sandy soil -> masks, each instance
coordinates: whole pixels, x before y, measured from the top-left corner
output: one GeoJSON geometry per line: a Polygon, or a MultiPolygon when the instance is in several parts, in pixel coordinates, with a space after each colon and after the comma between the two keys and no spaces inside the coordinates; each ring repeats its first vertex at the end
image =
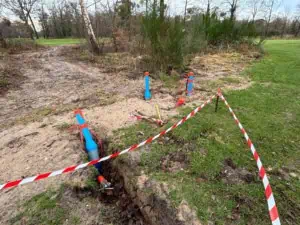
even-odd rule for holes
{"type": "MultiPolygon", "coordinates": [[[[176,115],[178,111],[175,107],[176,99],[172,92],[164,89],[160,81],[152,81],[153,99],[147,102],[143,100],[143,78],[131,80],[121,74],[108,75],[101,72],[97,67],[81,62],[70,62],[61,54],[65,47],[56,47],[12,56],[22,66],[21,71],[24,78],[19,89],[10,91],[0,98],[0,183],[45,172],[59,169],[82,162],[85,154],[81,149],[81,145],[77,134],[71,133],[64,129],[59,129],[65,124],[76,124],[72,110],[82,106],[87,122],[100,131],[101,138],[112,134],[113,130],[130,125],[137,122],[130,117],[131,113],[137,110],[151,116],[155,115],[155,103],[160,106],[163,118],[176,115]]],[[[85,182],[88,170],[82,170],[75,173],[56,177],[0,192],[0,200],[2,208],[0,215],[1,224],[9,224],[8,220],[17,213],[17,205],[33,196],[46,190],[50,187],[54,188],[65,182],[80,185],[85,182]]],[[[246,66],[231,59],[225,63],[212,67],[216,62],[210,59],[217,56],[196,57],[192,64],[192,68],[199,74],[195,80],[196,89],[193,99],[189,104],[200,104],[217,89],[206,85],[204,80],[213,81],[225,77],[237,74],[246,66]],[[222,70],[222,65],[228,67],[229,63],[236,65],[230,69],[222,70]]],[[[249,86],[249,80],[242,80],[235,84],[226,84],[226,88],[244,88],[249,86]]],[[[222,59],[227,56],[221,56],[222,59]]]]}

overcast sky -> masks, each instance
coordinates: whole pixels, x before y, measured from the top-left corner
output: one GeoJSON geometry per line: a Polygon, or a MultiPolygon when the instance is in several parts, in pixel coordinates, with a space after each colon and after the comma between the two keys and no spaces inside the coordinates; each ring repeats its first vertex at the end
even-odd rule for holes
{"type": "MultiPolygon", "coordinates": [[[[183,14],[184,10],[185,0],[165,0],[168,6],[168,13],[172,15],[174,15],[183,14]]],[[[282,0],[282,2],[280,6],[276,11],[278,12],[276,13],[284,12],[287,7],[290,11],[290,15],[292,15],[296,8],[296,4],[300,4],[300,0],[282,0]]],[[[208,0],[188,0],[189,4],[187,5],[190,7],[194,6],[201,7],[205,8],[205,4],[208,0]]],[[[249,15],[245,6],[241,6],[238,10],[238,17],[241,18],[247,18],[249,15]]],[[[225,2],[225,0],[212,0],[213,4],[220,6],[222,2],[225,2]]],[[[43,0],[46,4],[51,5],[52,1],[53,2],[58,0],[43,0]]],[[[12,19],[17,19],[10,13],[6,12],[6,16],[12,19]]],[[[94,2],[94,0],[84,0],[86,1],[88,5],[94,2]]],[[[249,0],[239,0],[240,2],[244,2],[249,0]]],[[[132,0],[135,2],[140,2],[140,0],[132,0]]],[[[92,11],[94,7],[90,7],[89,10],[92,11]]],[[[77,0],[68,0],[71,1],[79,1],[77,0]]],[[[103,0],[101,1],[105,2],[108,0],[103,0]]],[[[114,0],[110,0],[108,1],[112,1],[114,0]]]]}

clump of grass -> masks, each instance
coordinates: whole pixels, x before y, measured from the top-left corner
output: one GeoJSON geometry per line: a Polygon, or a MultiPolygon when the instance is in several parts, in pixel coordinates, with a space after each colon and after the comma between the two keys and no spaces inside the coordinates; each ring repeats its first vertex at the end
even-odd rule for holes
{"type": "Polygon", "coordinates": [[[73,125],[65,122],[63,123],[62,123],[58,125],[55,126],[57,129],[63,131],[68,129],[73,125]]]}
{"type": "Polygon", "coordinates": [[[53,111],[51,108],[50,108],[47,107],[43,108],[37,111],[36,114],[43,117],[50,115],[53,111]]]}
{"type": "Polygon", "coordinates": [[[241,83],[241,80],[235,77],[229,77],[231,76],[228,77],[224,77],[219,79],[227,83],[232,84],[237,84],[241,83]]]}
{"type": "Polygon", "coordinates": [[[4,78],[0,78],[0,88],[4,88],[9,87],[7,86],[11,83],[6,79],[4,78]]]}
{"type": "Polygon", "coordinates": [[[160,80],[162,80],[164,82],[164,86],[170,89],[176,88],[179,84],[180,77],[178,76],[167,75],[167,74],[160,72],[158,76],[160,80]]]}
{"type": "Polygon", "coordinates": [[[14,123],[17,124],[26,124],[32,122],[40,121],[45,117],[50,115],[54,113],[54,112],[51,108],[45,107],[46,108],[41,108],[37,109],[31,113],[27,115],[16,119],[14,123]]]}
{"type": "Polygon", "coordinates": [[[29,50],[35,50],[39,48],[40,46],[34,41],[30,39],[20,38],[18,39],[16,38],[6,39],[7,45],[7,49],[8,49],[10,54],[18,53],[19,52],[29,50]]]}

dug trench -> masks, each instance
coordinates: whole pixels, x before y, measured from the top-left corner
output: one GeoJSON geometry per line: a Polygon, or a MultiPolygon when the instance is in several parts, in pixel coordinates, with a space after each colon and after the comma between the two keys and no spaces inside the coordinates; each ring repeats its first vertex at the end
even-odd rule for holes
{"type": "MultiPolygon", "coordinates": [[[[111,136],[115,130],[136,124],[136,121],[131,121],[129,115],[134,110],[138,110],[150,116],[156,115],[154,104],[156,103],[160,106],[163,119],[178,115],[178,111],[174,107],[176,102],[177,82],[173,85],[173,80],[167,79],[163,82],[159,80],[152,80],[153,99],[149,102],[145,102],[142,98],[143,86],[143,79],[142,75],[134,80],[130,79],[123,73],[110,73],[115,82],[111,82],[103,71],[101,65],[82,62],[71,62],[61,54],[67,47],[55,47],[40,51],[35,51],[9,56],[8,61],[21,64],[20,73],[24,79],[5,90],[0,98],[0,104],[3,109],[0,114],[1,131],[0,140],[1,144],[0,167],[1,176],[0,183],[58,169],[82,162],[84,153],[79,151],[81,147],[78,138],[66,132],[66,128],[74,123],[73,109],[78,107],[83,108],[88,122],[99,129],[99,134],[103,136],[111,136]],[[166,83],[170,83],[170,88],[166,88],[166,83]]],[[[56,224],[130,224],[190,224],[195,225],[200,224],[195,213],[184,200],[175,207],[169,199],[170,187],[165,183],[159,183],[147,176],[145,172],[137,167],[140,162],[141,154],[150,150],[152,146],[146,146],[138,151],[104,164],[106,176],[113,184],[115,188],[113,196],[106,195],[98,191],[98,187],[92,181],[95,177],[87,179],[91,174],[91,169],[84,170],[68,175],[33,183],[5,191],[0,197],[4,209],[0,213],[0,224],[48,224],[44,219],[56,217],[56,224]],[[63,188],[59,189],[62,184],[63,188]]],[[[187,106],[200,105],[215,89],[215,85],[223,84],[230,89],[247,88],[250,83],[245,79],[234,82],[235,87],[233,88],[231,74],[235,74],[246,66],[241,64],[233,71],[225,71],[217,77],[211,77],[219,68],[193,68],[199,61],[204,60],[206,65],[211,65],[203,59],[212,57],[214,65],[216,60],[214,54],[196,58],[191,67],[199,75],[195,83],[195,90],[202,90],[204,86],[207,91],[197,91],[196,100],[187,104],[187,106]]],[[[163,163],[166,170],[172,170],[185,167],[181,162],[171,163],[173,159],[181,161],[182,155],[173,155],[165,158],[163,163]]],[[[223,58],[233,59],[231,64],[245,61],[242,55],[227,55],[223,58]]]]}
{"type": "MultiPolygon", "coordinates": [[[[88,191],[97,196],[103,202],[116,205],[121,209],[121,224],[140,225],[155,225],[159,224],[164,225],[200,225],[195,212],[191,209],[187,203],[177,209],[174,206],[168,198],[169,190],[167,184],[158,182],[146,176],[143,171],[140,171],[138,164],[140,164],[140,159],[142,152],[148,151],[146,146],[139,151],[133,152],[126,157],[123,157],[118,159],[106,161],[102,163],[104,177],[112,183],[113,191],[104,191],[100,192],[94,189],[88,191]]],[[[106,140],[103,145],[106,150],[110,149],[108,140],[106,140]]],[[[85,191],[85,189],[76,189],[76,192],[80,192],[85,191]]],[[[162,167],[164,167],[164,162],[162,162],[162,167]]],[[[163,141],[166,142],[165,138],[163,141]]]]}

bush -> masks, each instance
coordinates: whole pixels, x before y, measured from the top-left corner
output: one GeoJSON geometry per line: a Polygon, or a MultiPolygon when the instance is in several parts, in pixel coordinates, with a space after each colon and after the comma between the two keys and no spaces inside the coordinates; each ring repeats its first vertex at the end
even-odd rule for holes
{"type": "Polygon", "coordinates": [[[175,67],[182,67],[183,63],[183,54],[184,36],[184,32],[183,28],[182,23],[179,18],[173,18],[166,19],[162,21],[155,9],[150,14],[145,16],[142,21],[142,32],[144,37],[146,41],[146,45],[149,45],[150,53],[152,58],[150,66],[152,70],[166,70],[167,66],[171,64],[175,67]]]}
{"type": "Polygon", "coordinates": [[[185,37],[184,54],[198,53],[199,52],[207,46],[207,42],[205,36],[205,28],[204,21],[202,15],[198,14],[198,15],[193,16],[192,20],[188,23],[186,25],[185,37]]]}
{"type": "Polygon", "coordinates": [[[237,22],[237,21],[226,18],[223,20],[218,19],[220,18],[215,17],[213,18],[213,22],[211,25],[208,29],[208,33],[207,40],[208,38],[208,43],[212,45],[231,44],[237,43],[249,38],[253,38],[257,36],[254,24],[251,22],[237,22]]]}
{"type": "Polygon", "coordinates": [[[10,53],[15,53],[21,51],[31,50],[35,50],[39,48],[40,46],[34,41],[30,39],[25,39],[21,38],[17,39],[18,38],[14,38],[12,39],[6,39],[6,48],[9,49],[10,53]]]}

